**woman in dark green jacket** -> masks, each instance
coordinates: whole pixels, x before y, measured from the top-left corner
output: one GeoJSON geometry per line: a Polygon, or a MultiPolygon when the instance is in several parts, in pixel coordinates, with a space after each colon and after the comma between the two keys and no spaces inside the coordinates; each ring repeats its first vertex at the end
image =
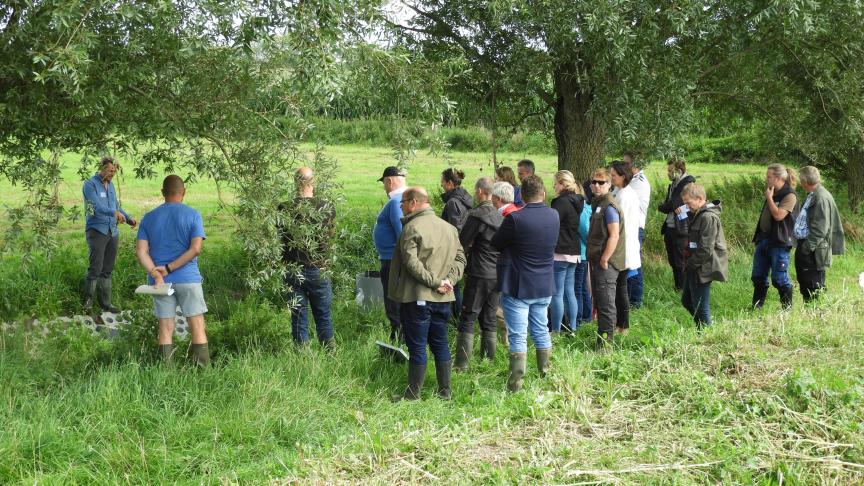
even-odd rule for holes
{"type": "Polygon", "coordinates": [[[681,302],[694,318],[698,329],[711,324],[710,307],[710,286],[713,281],[726,281],[728,273],[728,260],[727,247],[720,217],[720,204],[706,204],[706,193],[703,186],[691,182],[682,190],[682,199],[693,214],[689,227],[689,247],[687,252],[685,268],[685,283],[681,302]]]}
{"type": "Polygon", "coordinates": [[[794,229],[797,246],[795,257],[795,265],[797,278],[804,301],[809,302],[818,296],[820,292],[824,291],[826,270],[831,264],[833,255],[843,254],[845,249],[845,239],[839,212],[832,195],[821,184],[821,177],[817,168],[808,165],[800,170],[801,186],[808,194],[796,221],[794,229]]]}

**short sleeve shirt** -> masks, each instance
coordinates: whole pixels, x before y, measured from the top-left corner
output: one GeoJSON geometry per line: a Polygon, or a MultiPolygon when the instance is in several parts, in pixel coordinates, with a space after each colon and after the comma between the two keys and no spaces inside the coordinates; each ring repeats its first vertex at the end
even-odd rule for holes
{"type": "MultiPolygon", "coordinates": [[[[760,217],[760,221],[759,225],[760,229],[763,233],[767,233],[771,231],[771,229],[773,218],[766,203],[760,217]]],[[[797,202],[797,195],[793,192],[785,196],[780,202],[778,206],[779,209],[792,213],[795,209],[797,202]]]]}
{"type": "Polygon", "coordinates": [[[620,222],[620,216],[617,210],[613,206],[609,205],[606,210],[604,217],[604,221],[606,225],[620,222]]]}
{"type": "MultiPolygon", "coordinates": [[[[192,239],[196,237],[206,238],[202,218],[199,212],[181,203],[165,203],[146,214],[140,222],[137,239],[148,241],[150,257],[157,266],[167,264],[174,260],[187,251],[191,244],[192,239]]],[[[202,277],[199,271],[197,257],[171,272],[165,279],[165,283],[202,283],[202,277]]],[[[153,279],[148,276],[148,283],[153,284],[153,279]]]]}

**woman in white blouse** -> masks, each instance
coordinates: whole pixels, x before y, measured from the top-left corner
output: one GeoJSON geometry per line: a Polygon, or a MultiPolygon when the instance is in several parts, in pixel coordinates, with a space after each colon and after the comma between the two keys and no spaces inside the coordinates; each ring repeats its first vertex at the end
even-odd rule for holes
{"type": "Polygon", "coordinates": [[[615,160],[611,165],[611,176],[613,185],[616,189],[615,197],[621,209],[621,215],[625,231],[625,266],[628,271],[622,271],[619,278],[616,295],[617,320],[616,331],[620,333],[626,333],[629,326],[629,300],[627,284],[628,273],[637,271],[641,266],[640,246],[638,237],[641,218],[639,197],[629,185],[633,175],[630,163],[615,160]]]}

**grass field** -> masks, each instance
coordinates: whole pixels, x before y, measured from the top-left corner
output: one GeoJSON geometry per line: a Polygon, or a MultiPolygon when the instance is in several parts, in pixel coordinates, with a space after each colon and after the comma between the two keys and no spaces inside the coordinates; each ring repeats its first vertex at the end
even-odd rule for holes
{"type": "MultiPolygon", "coordinates": [[[[494,363],[473,361],[470,372],[453,376],[453,402],[434,399],[434,372],[430,368],[422,402],[391,404],[388,397],[405,385],[405,369],[379,357],[373,341],[386,337],[383,311],[362,312],[350,291],[354,272],[377,265],[369,241],[372,219],[385,198],[377,179],[390,160],[388,149],[338,145],[327,150],[337,160],[345,198],[339,210],[341,224],[335,315],[338,348],[330,355],[316,345],[297,349],[290,344],[290,317],[282,305],[262,296],[247,294],[235,278],[246,263],[231,236],[231,221],[210,180],[189,187],[187,202],[203,212],[209,236],[201,260],[211,311],[208,321],[215,366],[202,370],[154,365],[155,332],[147,300],[129,295],[144,276],[134,264],[132,232],[124,232],[114,295],[135,310],[135,326],[111,343],[78,331],[54,332],[44,337],[4,329],[0,335],[0,484],[164,483],[279,484],[286,482],[636,484],[740,483],[745,484],[851,484],[864,482],[864,329],[860,317],[864,300],[856,278],[864,263],[858,242],[829,270],[829,293],[820,305],[804,308],[798,296],[793,311],[781,314],[774,291],[764,313],[745,312],[751,294],[748,235],[759,204],[760,187],[741,178],[762,175],[761,166],[695,165],[689,171],[708,184],[709,196],[724,199],[724,225],[733,244],[730,282],[712,287],[713,327],[698,334],[671,287],[671,275],[661,254],[656,211],[649,224],[646,266],[646,305],[632,315],[632,330],[611,356],[593,353],[593,325],[554,342],[552,375],[540,380],[530,359],[524,392],[506,394],[507,357],[501,348],[494,363]]],[[[0,312],[8,321],[65,314],[79,309],[75,287],[87,264],[80,222],[62,224],[63,245],[51,260],[34,260],[22,273],[20,255],[6,255],[0,265],[0,312]]],[[[120,181],[124,206],[136,216],[158,204],[159,181],[137,181],[128,176],[120,181]]],[[[409,182],[436,188],[443,161],[421,154],[411,168],[409,182]]],[[[452,154],[471,180],[489,171],[487,154],[452,154]]],[[[81,204],[76,163],[70,157],[61,194],[65,204],[81,204]]],[[[21,191],[1,182],[0,204],[15,204],[21,191]]],[[[556,162],[550,157],[535,157],[548,185],[556,162]]],[[[665,185],[661,163],[647,169],[654,186],[665,185]]],[[[511,165],[528,153],[501,155],[511,165]]]]}

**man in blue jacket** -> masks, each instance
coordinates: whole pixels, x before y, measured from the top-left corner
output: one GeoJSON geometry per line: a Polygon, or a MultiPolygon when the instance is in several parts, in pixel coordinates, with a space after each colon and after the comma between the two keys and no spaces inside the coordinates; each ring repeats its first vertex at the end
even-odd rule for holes
{"type": "Polygon", "coordinates": [[[400,204],[401,198],[406,189],[406,173],[394,166],[388,166],[379,180],[382,184],[388,199],[378,216],[373,231],[373,240],[380,259],[380,277],[383,288],[385,311],[391,326],[390,340],[401,342],[402,329],[401,325],[399,304],[388,297],[388,284],[391,262],[396,245],[402,230],[402,220],[403,214],[400,204]]]}
{"type": "Polygon", "coordinates": [[[554,277],[554,252],[557,243],[560,223],[558,213],[545,204],[545,189],[541,178],[529,174],[522,180],[521,191],[525,205],[520,211],[509,214],[491,241],[491,245],[501,252],[497,270],[498,284],[508,332],[510,351],[510,373],[507,386],[512,393],[521,389],[526,367],[527,340],[526,335],[530,332],[536,348],[538,371],[542,377],[547,372],[551,355],[551,340],[547,326],[547,309],[555,290],[554,277]]]}
{"type": "Polygon", "coordinates": [[[118,248],[118,223],[125,223],[134,228],[137,222],[120,207],[112,181],[117,168],[112,157],[104,157],[99,163],[99,172],[84,182],[82,191],[84,199],[86,220],[85,231],[89,252],[89,263],[84,288],[85,308],[88,313],[92,310],[94,296],[103,310],[110,312],[120,312],[111,303],[112,284],[111,279],[118,248]],[[95,295],[98,289],[98,297],[95,295]]]}

